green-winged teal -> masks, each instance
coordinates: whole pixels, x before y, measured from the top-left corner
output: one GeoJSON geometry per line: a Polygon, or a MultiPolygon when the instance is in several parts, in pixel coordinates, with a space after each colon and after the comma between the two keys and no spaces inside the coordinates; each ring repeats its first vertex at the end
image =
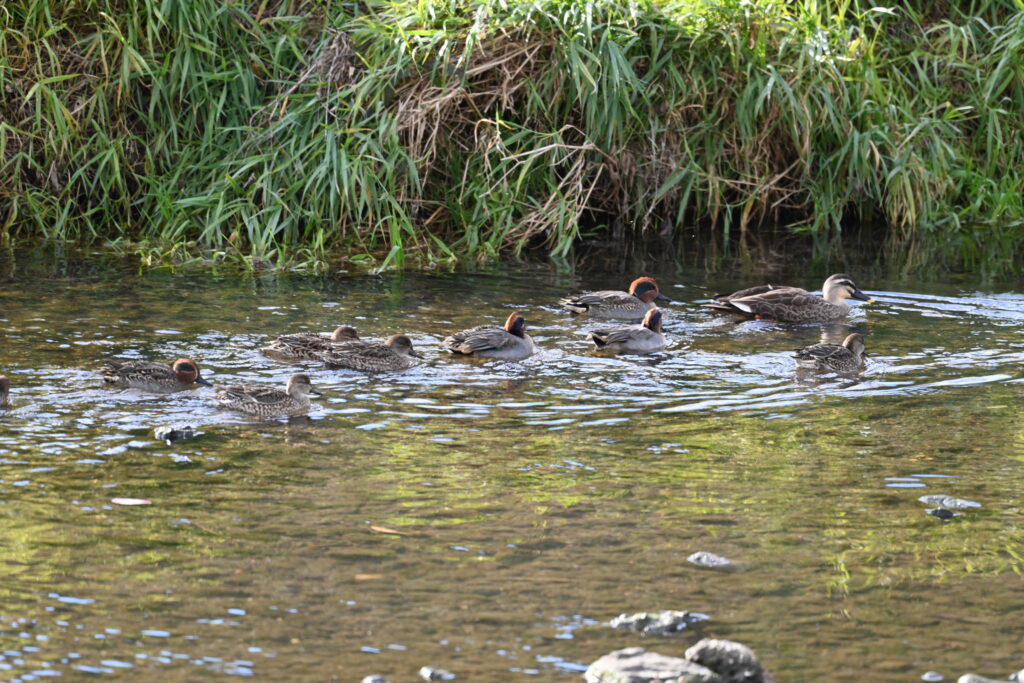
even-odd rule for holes
{"type": "Polygon", "coordinates": [[[566,297],[560,300],[560,304],[568,310],[578,314],[588,314],[595,317],[611,319],[641,320],[650,308],[655,307],[654,300],[672,301],[660,292],[656,281],[649,277],[640,277],[632,282],[628,292],[609,290],[604,290],[566,297]]]}
{"type": "Polygon", "coordinates": [[[117,361],[109,359],[103,361],[106,367],[101,368],[104,384],[119,388],[134,388],[155,393],[168,393],[189,389],[195,383],[212,386],[210,382],[201,377],[198,365],[190,359],[180,359],[174,362],[173,366],[145,361],[117,361]]]}
{"type": "Polygon", "coordinates": [[[444,339],[442,343],[445,348],[452,353],[508,360],[520,360],[528,357],[534,353],[535,347],[531,338],[525,331],[525,321],[522,315],[514,312],[510,314],[504,326],[484,325],[460,331],[444,339]]]}
{"type": "Polygon", "coordinates": [[[749,288],[720,297],[703,306],[716,311],[739,314],[750,317],[797,323],[825,322],[842,318],[848,314],[852,307],[845,301],[849,297],[870,302],[872,298],[859,289],[847,274],[834,274],[826,280],[822,288],[823,298],[796,287],[777,287],[770,285],[749,288]]]}
{"type": "Polygon", "coordinates": [[[413,350],[412,342],[406,335],[391,335],[385,342],[355,341],[332,345],[331,349],[320,354],[319,358],[330,368],[341,368],[366,372],[385,372],[406,370],[414,365],[413,357],[422,359],[422,356],[413,350]]]}
{"type": "Polygon", "coordinates": [[[214,394],[215,401],[223,407],[265,419],[306,413],[310,405],[309,394],[320,395],[322,393],[314,388],[308,375],[300,373],[290,377],[284,390],[272,387],[257,385],[231,385],[214,394]]]}
{"type": "Polygon", "coordinates": [[[828,343],[819,343],[799,349],[793,354],[798,366],[826,370],[830,370],[841,373],[857,371],[862,368],[866,355],[863,336],[858,333],[852,333],[845,338],[842,344],[828,343]]]}
{"type": "Polygon", "coordinates": [[[665,347],[665,340],[661,325],[662,313],[658,308],[652,308],[646,314],[642,323],[638,325],[609,328],[600,328],[590,331],[588,336],[595,344],[598,349],[611,351],[617,353],[646,354],[661,350],[665,347]]]}
{"type": "Polygon", "coordinates": [[[4,409],[10,406],[9,396],[10,388],[10,381],[8,377],[0,374],[0,409],[4,409]]]}
{"type": "Polygon", "coordinates": [[[343,325],[336,328],[330,336],[317,333],[293,333],[279,336],[261,351],[270,355],[292,360],[319,360],[319,355],[325,351],[329,351],[334,344],[360,340],[354,326],[343,325]]]}

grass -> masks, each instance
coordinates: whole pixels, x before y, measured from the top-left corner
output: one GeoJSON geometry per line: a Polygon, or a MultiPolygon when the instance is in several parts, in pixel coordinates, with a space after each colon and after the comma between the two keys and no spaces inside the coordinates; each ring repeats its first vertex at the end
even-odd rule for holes
{"type": "Polygon", "coordinates": [[[619,242],[656,233],[740,253],[753,241],[773,240],[780,225],[826,259],[841,249],[843,232],[871,226],[893,261],[908,270],[929,266],[1015,273],[1022,266],[1024,139],[1024,5],[1018,0],[882,5],[850,1],[769,2],[508,0],[399,2],[152,0],[9,0],[0,11],[0,236],[9,240],[40,238],[111,244],[153,263],[195,257],[242,261],[252,267],[315,267],[342,259],[382,269],[486,261],[537,249],[564,256],[585,230],[619,242]]]}

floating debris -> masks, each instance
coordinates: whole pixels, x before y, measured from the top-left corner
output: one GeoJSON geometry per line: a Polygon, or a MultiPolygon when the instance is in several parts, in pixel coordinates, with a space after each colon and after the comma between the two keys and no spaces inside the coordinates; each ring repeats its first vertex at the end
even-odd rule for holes
{"type": "Polygon", "coordinates": [[[712,670],[730,683],[761,683],[764,679],[764,673],[758,658],[752,649],[738,642],[718,639],[705,638],[687,650],[684,655],[687,660],[698,663],[712,670]]]}
{"type": "Polygon", "coordinates": [[[940,507],[936,508],[931,508],[924,511],[928,514],[943,520],[948,520],[962,515],[945,508],[940,507]]]}
{"type": "Polygon", "coordinates": [[[957,510],[983,507],[980,503],[941,494],[934,494],[920,497],[918,501],[927,505],[933,505],[937,507],[957,510]]]}
{"type": "Polygon", "coordinates": [[[427,681],[448,681],[453,680],[457,677],[455,674],[445,670],[427,666],[422,666],[418,673],[420,677],[427,681]]]}
{"type": "Polygon", "coordinates": [[[162,426],[154,429],[154,436],[159,440],[165,441],[168,446],[179,440],[192,438],[196,435],[193,427],[188,425],[176,425],[174,426],[162,426]]]}
{"type": "Polygon", "coordinates": [[[707,614],[693,612],[672,610],[663,610],[657,613],[645,612],[630,614],[622,614],[610,621],[609,625],[614,628],[649,635],[667,635],[677,633],[691,625],[710,618],[707,614]]]}
{"type": "Polygon", "coordinates": [[[708,552],[701,551],[691,554],[686,560],[700,567],[714,569],[730,569],[735,567],[732,561],[724,557],[708,552]]]}
{"type": "Polygon", "coordinates": [[[117,505],[130,506],[147,505],[151,505],[152,501],[145,499],[118,497],[114,497],[110,502],[117,505]]]}
{"type": "Polygon", "coordinates": [[[685,659],[648,652],[639,647],[631,647],[609,653],[603,656],[590,665],[583,676],[588,683],[615,683],[649,681],[685,681],[689,683],[723,683],[723,679],[714,672],[704,666],[685,659]]]}

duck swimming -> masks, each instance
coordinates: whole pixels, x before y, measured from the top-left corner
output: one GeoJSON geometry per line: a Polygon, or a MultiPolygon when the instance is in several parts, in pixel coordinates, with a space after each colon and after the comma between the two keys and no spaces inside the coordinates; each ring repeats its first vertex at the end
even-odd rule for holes
{"type": "Polygon", "coordinates": [[[309,394],[320,395],[322,393],[314,388],[308,375],[300,373],[290,377],[284,390],[272,387],[255,385],[238,385],[228,386],[214,395],[214,399],[223,407],[258,417],[265,418],[281,417],[305,413],[310,406],[309,394]]]}
{"type": "Polygon", "coordinates": [[[858,333],[852,333],[845,338],[842,344],[826,343],[818,343],[798,350],[793,354],[798,366],[823,370],[829,370],[841,373],[855,371],[862,368],[866,356],[863,336],[858,333]]]}
{"type": "Polygon", "coordinates": [[[360,340],[355,327],[343,325],[336,328],[330,336],[317,333],[294,333],[279,336],[267,346],[260,350],[267,354],[291,360],[319,360],[319,354],[329,350],[334,344],[360,340]]]}
{"type": "Polygon", "coordinates": [[[660,292],[656,281],[649,277],[640,277],[632,282],[628,292],[611,290],[604,290],[565,297],[560,300],[560,304],[569,311],[579,314],[588,314],[595,317],[611,319],[641,320],[649,309],[655,307],[654,300],[672,301],[660,292]]]}
{"type": "Polygon", "coordinates": [[[198,365],[190,359],[178,359],[172,366],[141,360],[121,361],[107,359],[102,362],[107,366],[100,370],[105,385],[120,388],[133,388],[156,393],[169,393],[190,389],[194,383],[212,387],[210,382],[201,377],[198,365]]]}
{"type": "Polygon", "coordinates": [[[728,295],[716,297],[716,301],[702,305],[714,311],[740,314],[749,317],[796,323],[825,322],[842,318],[850,312],[851,307],[845,300],[850,297],[871,303],[873,299],[859,289],[849,276],[844,274],[836,274],[829,277],[822,286],[823,297],[816,296],[801,288],[766,285],[741,290],[728,295]]]}
{"type": "Polygon", "coordinates": [[[384,342],[355,341],[332,345],[331,349],[320,354],[318,358],[331,368],[341,368],[366,372],[385,372],[406,370],[414,365],[413,358],[423,358],[413,348],[411,340],[405,335],[396,334],[391,336],[384,342]]]}
{"type": "Polygon", "coordinates": [[[600,328],[590,331],[588,336],[595,344],[598,349],[611,351],[616,353],[645,354],[661,350],[665,347],[665,340],[661,326],[662,312],[656,308],[652,308],[646,314],[641,324],[632,326],[626,326],[610,328],[600,328]]]}
{"type": "Polygon", "coordinates": [[[531,337],[525,333],[525,320],[520,313],[511,313],[503,326],[483,325],[460,331],[444,339],[442,344],[450,353],[508,360],[520,360],[528,357],[534,353],[535,347],[531,337]]]}

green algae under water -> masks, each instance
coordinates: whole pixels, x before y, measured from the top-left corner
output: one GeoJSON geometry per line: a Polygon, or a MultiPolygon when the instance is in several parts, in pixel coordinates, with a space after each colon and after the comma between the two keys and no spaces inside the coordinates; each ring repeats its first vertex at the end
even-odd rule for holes
{"type": "MultiPolygon", "coordinates": [[[[326,278],[279,276],[241,278],[66,266],[29,277],[8,262],[0,265],[0,372],[11,376],[16,409],[0,418],[0,678],[120,676],[149,681],[249,675],[266,680],[356,680],[372,672],[411,682],[422,665],[446,668],[467,681],[578,680],[585,665],[611,650],[636,645],[679,656],[700,635],[736,639],[754,648],[777,680],[915,680],[931,669],[953,679],[967,670],[1002,678],[1021,667],[1022,546],[1024,293],[853,277],[878,299],[841,326],[793,326],[737,321],[703,312],[692,303],[749,280],[708,280],[698,273],[652,272],[675,302],[665,308],[669,351],[649,358],[596,356],[583,335],[590,324],[561,313],[555,302],[565,292],[625,286],[633,274],[569,276],[537,266],[488,274],[326,278]],[[217,409],[207,388],[166,396],[103,389],[95,371],[105,356],[159,360],[193,357],[213,383],[264,382],[279,385],[301,367],[325,393],[306,420],[259,422],[217,409]],[[273,334],[353,323],[365,339],[406,332],[427,360],[406,374],[367,376],[269,360],[257,350],[273,334]],[[510,310],[521,310],[541,352],[521,364],[448,358],[438,344],[447,333],[472,325],[503,322],[510,310]],[[853,328],[865,334],[871,359],[859,379],[795,377],[789,352],[823,338],[840,339],[853,328]],[[711,617],[675,638],[643,638],[602,625],[620,612],[687,608],[711,617]],[[918,496],[943,493],[983,504],[946,523],[926,515],[918,496]],[[696,550],[721,554],[738,564],[734,572],[708,571],[686,561],[696,550]],[[168,445],[153,438],[153,427],[181,423],[196,426],[198,437],[168,445]],[[113,497],[149,498],[149,507],[112,506],[113,497]]],[[[813,290],[821,280],[789,279],[813,290]]]]}

